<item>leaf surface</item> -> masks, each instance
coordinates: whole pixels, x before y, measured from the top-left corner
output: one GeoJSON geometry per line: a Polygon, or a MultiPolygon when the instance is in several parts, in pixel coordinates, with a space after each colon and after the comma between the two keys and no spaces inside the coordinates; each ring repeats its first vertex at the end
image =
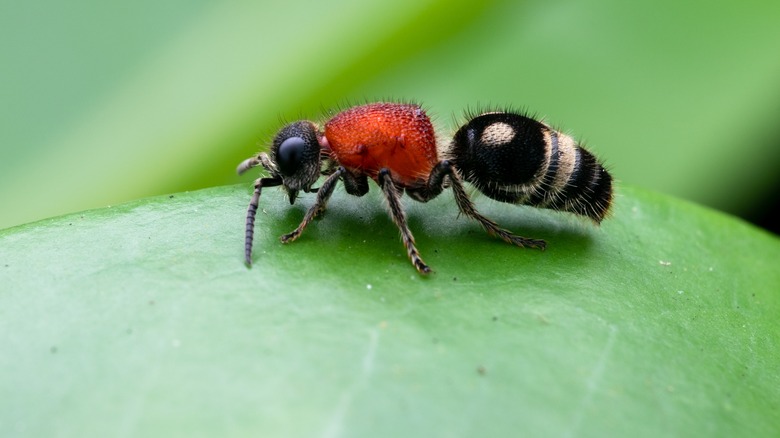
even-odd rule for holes
{"type": "Polygon", "coordinates": [[[779,239],[728,216],[689,203],[629,187],[620,187],[613,215],[598,228],[563,214],[476,199],[481,212],[520,234],[548,240],[547,251],[519,249],[487,236],[476,224],[459,215],[449,192],[424,205],[404,199],[421,254],[435,272],[426,279],[414,272],[374,185],[368,196],[356,199],[338,189],[324,217],[314,222],[296,243],[282,245],[277,237],[294,228],[313,199],[309,194],[291,208],[279,190],[264,193],[257,221],[254,266],[248,270],[242,262],[244,220],[250,189],[244,184],[158,197],[28,224],[0,232],[0,368],[0,435],[73,436],[247,436],[774,436],[780,426],[780,384],[778,343],[780,304],[779,239]]]}

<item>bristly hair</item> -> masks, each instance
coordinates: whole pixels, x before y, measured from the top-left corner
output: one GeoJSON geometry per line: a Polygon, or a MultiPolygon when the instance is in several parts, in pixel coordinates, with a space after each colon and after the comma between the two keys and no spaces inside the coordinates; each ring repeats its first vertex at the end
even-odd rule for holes
{"type": "Polygon", "coordinates": [[[453,114],[453,121],[456,127],[460,127],[472,119],[480,115],[487,113],[497,113],[504,112],[518,115],[543,122],[543,119],[538,118],[537,113],[531,112],[524,106],[486,104],[478,103],[473,106],[467,106],[461,115],[453,114]]]}
{"type": "Polygon", "coordinates": [[[420,102],[412,99],[390,97],[375,99],[363,98],[356,101],[346,98],[342,99],[335,104],[329,107],[326,107],[322,104],[320,105],[322,117],[321,118],[323,123],[339,113],[354,107],[378,103],[388,103],[412,105],[416,105],[422,108],[428,116],[429,118],[433,119],[427,107],[420,102]]]}

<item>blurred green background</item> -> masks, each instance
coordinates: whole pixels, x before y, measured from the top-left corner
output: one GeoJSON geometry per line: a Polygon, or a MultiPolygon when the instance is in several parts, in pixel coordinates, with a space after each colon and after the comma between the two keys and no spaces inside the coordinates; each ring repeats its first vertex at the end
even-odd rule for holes
{"type": "Polygon", "coordinates": [[[83,0],[62,2],[4,2],[0,7],[0,39],[3,53],[0,68],[0,228],[68,212],[109,205],[144,196],[252,180],[254,174],[240,179],[233,173],[237,163],[264,146],[283,120],[320,117],[328,108],[366,100],[400,99],[421,101],[444,129],[454,129],[464,109],[481,105],[507,105],[524,108],[582,140],[607,163],[618,180],[673,194],[756,220],[763,214],[763,226],[776,227],[776,217],[760,209],[777,204],[780,146],[780,1],[715,2],[693,1],[626,2],[617,0],[456,2],[449,0],[399,0],[381,3],[341,0],[314,2],[186,1],[109,3],[83,0]]]}

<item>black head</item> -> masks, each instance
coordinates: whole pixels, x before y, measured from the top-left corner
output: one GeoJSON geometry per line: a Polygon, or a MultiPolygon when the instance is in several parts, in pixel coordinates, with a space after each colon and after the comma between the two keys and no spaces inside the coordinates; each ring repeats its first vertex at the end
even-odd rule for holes
{"type": "Polygon", "coordinates": [[[308,121],[298,121],[285,126],[275,136],[271,149],[271,159],[275,165],[278,175],[282,179],[282,183],[288,192],[291,205],[295,201],[298,191],[302,190],[307,192],[320,176],[320,151],[321,147],[318,138],[317,126],[308,121]]]}

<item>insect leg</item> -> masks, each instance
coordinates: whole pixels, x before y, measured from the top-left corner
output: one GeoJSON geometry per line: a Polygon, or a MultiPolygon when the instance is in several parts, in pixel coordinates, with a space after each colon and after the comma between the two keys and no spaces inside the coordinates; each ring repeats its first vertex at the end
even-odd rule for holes
{"type": "Polygon", "coordinates": [[[263,187],[271,187],[283,184],[281,178],[258,178],[254,184],[254,192],[249,204],[246,217],[245,240],[245,261],[247,266],[251,266],[252,262],[251,259],[255,219],[261,193],[263,187]]]}
{"type": "Polygon", "coordinates": [[[273,174],[276,175],[275,167],[271,164],[271,160],[266,153],[261,153],[257,156],[251,157],[241,162],[236,169],[238,176],[244,173],[250,169],[259,165],[261,165],[267,170],[273,174]]]}
{"type": "Polygon", "coordinates": [[[408,226],[405,213],[400,202],[400,195],[393,182],[390,173],[388,169],[382,168],[378,175],[378,182],[387,200],[391,216],[394,222],[400,230],[403,243],[407,250],[408,256],[415,268],[422,274],[427,274],[432,271],[423,261],[415,245],[414,238],[408,226]]]}
{"type": "Polygon", "coordinates": [[[340,167],[342,174],[342,179],[348,194],[354,195],[359,197],[365,195],[369,191],[368,178],[365,174],[358,176],[356,176],[342,167],[340,167]]]}
{"type": "Polygon", "coordinates": [[[306,213],[303,220],[296,229],[289,233],[284,235],[280,238],[283,243],[289,243],[297,239],[313,219],[324,210],[328,201],[334,190],[339,178],[344,171],[343,168],[340,168],[329,176],[324,182],[317,192],[317,196],[315,202],[306,213]]]}
{"type": "Polygon", "coordinates": [[[447,176],[453,191],[455,199],[460,211],[465,215],[472,218],[478,222],[490,235],[498,237],[508,243],[521,247],[526,247],[544,249],[546,245],[546,241],[518,236],[505,229],[498,226],[495,222],[480,214],[468,196],[463,186],[460,178],[457,172],[447,160],[443,160],[436,165],[432,171],[429,179],[427,191],[429,195],[436,196],[442,191],[442,187],[444,183],[444,176],[447,176]]]}
{"type": "Polygon", "coordinates": [[[260,160],[256,157],[250,157],[239,164],[236,170],[237,174],[240,175],[244,173],[250,169],[257,166],[261,164],[260,160]]]}

